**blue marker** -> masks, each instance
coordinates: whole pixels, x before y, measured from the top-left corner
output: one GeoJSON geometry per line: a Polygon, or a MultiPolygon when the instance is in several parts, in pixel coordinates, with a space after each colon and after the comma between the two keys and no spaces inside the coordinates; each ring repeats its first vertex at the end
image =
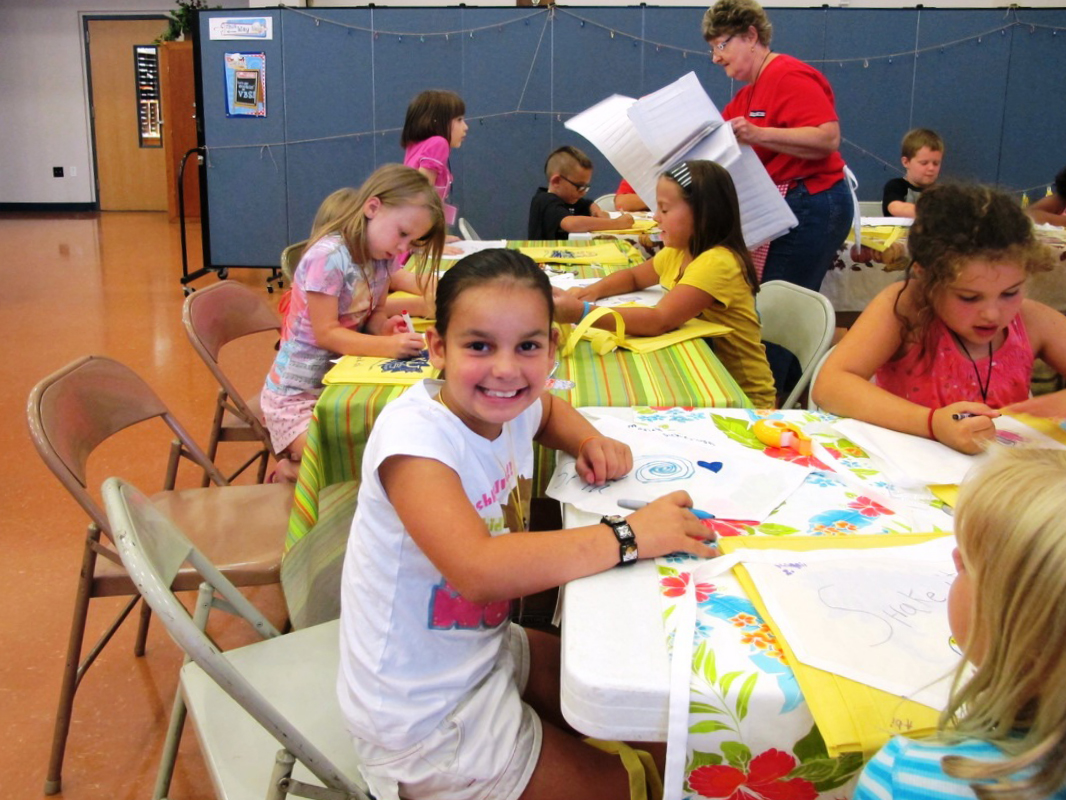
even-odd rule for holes
{"type": "MultiPolygon", "coordinates": [[[[621,508],[631,510],[637,510],[647,505],[648,501],[624,499],[616,501],[621,508]]],[[[699,509],[691,508],[690,510],[698,519],[715,519],[715,515],[699,509]]]]}

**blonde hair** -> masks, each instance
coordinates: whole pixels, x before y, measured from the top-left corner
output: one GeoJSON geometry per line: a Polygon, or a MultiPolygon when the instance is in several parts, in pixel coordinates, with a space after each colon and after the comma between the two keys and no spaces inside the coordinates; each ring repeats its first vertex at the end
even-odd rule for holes
{"type": "Polygon", "coordinates": [[[927,147],[930,151],[943,153],[945,149],[944,141],[940,135],[931,129],[923,128],[915,128],[905,134],[901,142],[901,156],[912,160],[922,147],[927,147]]]}
{"type": "Polygon", "coordinates": [[[930,346],[927,335],[936,313],[934,304],[958,278],[964,268],[976,260],[1020,265],[1027,276],[1052,269],[1051,251],[1036,239],[1031,221],[1013,198],[1001,191],[982,185],[945,184],[933,186],[923,191],[916,204],[916,217],[908,237],[908,246],[913,264],[921,267],[920,275],[908,267],[903,291],[896,298],[895,313],[904,330],[904,339],[915,339],[925,352],[930,346]],[[915,286],[913,292],[913,309],[909,315],[900,311],[900,299],[913,280],[915,286]]]}
{"type": "Polygon", "coordinates": [[[387,164],[377,169],[358,189],[340,189],[332,193],[324,200],[316,214],[310,240],[311,244],[326,235],[337,234],[341,236],[354,262],[363,267],[371,261],[367,236],[368,219],[363,208],[370,199],[376,197],[385,207],[396,207],[412,205],[427,208],[432,218],[431,228],[417,244],[418,249],[412,259],[421,290],[431,293],[431,284],[435,284],[436,275],[444,245],[446,230],[442,201],[434,188],[418,170],[399,164],[387,164]]]}
{"type": "Polygon", "coordinates": [[[720,0],[705,12],[702,24],[703,38],[708,42],[720,36],[731,36],[746,33],[751,27],[755,28],[759,43],[767,47],[771,46],[773,29],[766,12],[756,0],[720,0]]]}
{"type": "Polygon", "coordinates": [[[941,761],[947,775],[969,781],[991,780],[995,783],[971,785],[979,799],[1030,800],[1048,797],[1066,786],[1066,451],[1000,448],[962,485],[955,515],[956,534],[973,582],[974,603],[966,655],[979,646],[985,653],[972,678],[960,687],[966,664],[960,665],[954,689],[939,722],[942,731],[954,724],[957,735],[994,742],[1008,757],[1000,763],[949,755],[941,761]],[[1019,780],[1009,778],[1022,770],[1028,774],[1019,780]]]}

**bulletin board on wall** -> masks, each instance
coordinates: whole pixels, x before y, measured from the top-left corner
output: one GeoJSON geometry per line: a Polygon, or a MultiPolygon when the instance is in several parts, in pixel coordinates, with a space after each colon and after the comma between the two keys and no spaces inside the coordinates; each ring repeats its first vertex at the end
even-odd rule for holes
{"type": "MultiPolygon", "coordinates": [[[[214,267],[275,265],[284,246],[306,238],[318,203],[335,188],[359,185],[378,165],[403,160],[399,139],[407,103],[423,88],[449,88],[464,97],[470,129],[464,144],[450,156],[455,180],[450,201],[484,238],[524,238],[530,197],[544,183],[543,162],[551,149],[569,143],[587,151],[595,164],[591,197],[614,191],[619,176],[585,140],[564,128],[565,120],[613,93],[639,97],[693,70],[720,109],[738,89],[710,59],[700,31],[704,7],[582,7],[280,8],[241,12],[254,41],[210,38],[234,11],[201,12],[196,62],[205,162],[204,261],[214,267]],[[227,87],[226,54],[254,51],[266,67],[262,78],[243,73],[241,86],[227,87]],[[234,114],[229,95],[241,91],[245,110],[263,108],[263,114],[234,114]]],[[[909,127],[935,128],[947,142],[942,177],[989,182],[1036,199],[1066,161],[1066,151],[1056,145],[1066,127],[1066,86],[1059,66],[1066,62],[1066,9],[985,10],[798,8],[766,8],[773,25],[773,50],[802,59],[824,72],[834,89],[842,132],[841,153],[860,180],[859,199],[879,200],[884,182],[901,174],[898,142],[909,127]]]]}

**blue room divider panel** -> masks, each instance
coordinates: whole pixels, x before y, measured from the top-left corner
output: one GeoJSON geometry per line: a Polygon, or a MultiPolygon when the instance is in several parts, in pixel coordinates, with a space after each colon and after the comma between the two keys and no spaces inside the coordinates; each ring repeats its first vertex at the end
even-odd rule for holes
{"type": "MultiPolygon", "coordinates": [[[[451,88],[465,99],[470,130],[464,145],[450,156],[455,179],[451,200],[486,238],[524,238],[529,199],[543,177],[544,157],[562,143],[587,150],[595,163],[592,196],[614,191],[619,176],[587,142],[563,127],[567,118],[613,93],[639,97],[693,70],[720,109],[738,89],[710,60],[700,30],[704,7],[648,7],[460,8],[288,8],[251,10],[241,16],[270,16],[274,38],[264,41],[214,41],[208,35],[210,18],[235,16],[231,10],[200,13],[198,76],[206,163],[205,253],[211,266],[271,266],[287,244],[307,237],[316,207],[329,192],[344,185],[357,186],[377,165],[402,160],[399,136],[408,102],[422,88],[451,88]],[[242,51],[266,53],[266,118],[227,118],[223,78],[223,54],[242,51]]],[[[774,50],[808,61],[826,74],[834,88],[842,131],[842,153],[860,179],[860,199],[879,199],[884,181],[899,174],[899,140],[910,126],[933,127],[947,140],[943,177],[987,181],[1037,198],[1066,160],[1061,143],[1066,125],[1066,83],[1063,79],[1066,10],[983,10],[770,8],[774,50]]]]}

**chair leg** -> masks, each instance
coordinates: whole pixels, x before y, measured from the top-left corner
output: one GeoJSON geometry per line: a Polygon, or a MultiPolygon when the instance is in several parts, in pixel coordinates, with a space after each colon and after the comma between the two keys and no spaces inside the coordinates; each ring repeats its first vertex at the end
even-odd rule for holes
{"type": "MultiPolygon", "coordinates": [[[[227,397],[224,389],[219,389],[216,399],[216,407],[206,452],[207,458],[214,464],[221,436],[222,427],[225,411],[225,405],[227,397]]],[[[200,487],[205,488],[209,486],[211,482],[209,474],[205,470],[200,487]]]]}
{"type": "MultiPolygon", "coordinates": [[[[153,794],[153,800],[161,800],[167,796],[172,778],[187,712],[179,680],[179,684],[176,692],[153,794]]],[[[213,589],[205,583],[200,586],[193,614],[193,622],[201,631],[205,630],[212,605],[213,589]]],[[[187,664],[191,660],[186,653],[183,663],[187,664]]]]}
{"type": "Polygon", "coordinates": [[[87,535],[72,621],[54,728],[53,738],[44,790],[45,795],[53,795],[61,792],[62,768],[71,720],[75,695],[82,679],[91,665],[140,598],[136,596],[129,601],[83,660],[81,656],[97,555],[95,548],[100,538],[100,531],[93,526],[87,535]]]}
{"type": "Polygon", "coordinates": [[[278,751],[267,793],[266,800],[284,800],[289,796],[286,787],[287,783],[286,779],[290,777],[295,764],[295,757],[288,751],[284,749],[278,751]]]}
{"type": "Polygon", "coordinates": [[[149,625],[152,614],[150,606],[145,602],[141,607],[139,626],[134,648],[134,653],[136,657],[143,657],[146,651],[146,642],[148,634],[149,625]]]}

